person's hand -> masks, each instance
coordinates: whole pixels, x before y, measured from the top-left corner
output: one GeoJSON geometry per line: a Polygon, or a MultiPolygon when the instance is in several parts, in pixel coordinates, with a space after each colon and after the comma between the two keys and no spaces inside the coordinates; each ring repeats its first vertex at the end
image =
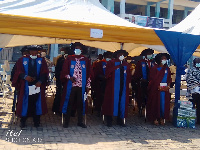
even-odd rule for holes
{"type": "Polygon", "coordinates": [[[76,78],[74,77],[70,77],[70,79],[72,82],[72,83],[76,82],[76,78]]]}
{"type": "Polygon", "coordinates": [[[37,82],[35,85],[36,87],[40,87],[41,86],[41,82],[37,82]]]}
{"type": "Polygon", "coordinates": [[[27,76],[26,76],[25,80],[29,82],[33,82],[35,79],[33,77],[27,76]]]}
{"type": "Polygon", "coordinates": [[[86,87],[86,94],[90,93],[89,92],[89,88],[86,87]]]}
{"type": "Polygon", "coordinates": [[[157,88],[161,91],[165,91],[165,92],[169,90],[169,87],[167,86],[160,86],[157,88]]]}

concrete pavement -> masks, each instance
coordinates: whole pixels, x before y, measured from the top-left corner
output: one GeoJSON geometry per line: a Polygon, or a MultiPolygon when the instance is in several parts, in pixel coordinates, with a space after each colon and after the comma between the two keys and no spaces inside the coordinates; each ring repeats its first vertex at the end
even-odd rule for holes
{"type": "Polygon", "coordinates": [[[48,101],[48,105],[49,111],[47,115],[41,117],[41,127],[36,129],[33,125],[32,118],[27,119],[27,129],[22,131],[19,125],[19,119],[14,125],[13,119],[13,115],[11,111],[12,99],[7,99],[7,106],[3,104],[2,98],[0,98],[0,122],[1,126],[0,131],[0,149],[11,150],[16,150],[17,149],[22,150],[26,149],[53,150],[77,150],[84,149],[95,150],[106,149],[111,150],[138,149],[145,150],[152,149],[173,150],[196,149],[194,150],[200,149],[200,127],[198,124],[195,129],[175,128],[172,124],[168,122],[165,126],[155,126],[149,123],[145,123],[143,118],[138,118],[137,114],[135,114],[130,106],[129,118],[126,121],[127,127],[123,128],[119,126],[115,125],[117,123],[113,122],[113,127],[109,128],[102,123],[102,119],[91,113],[87,116],[87,123],[88,127],[85,129],[76,126],[77,118],[71,118],[70,126],[66,129],[62,127],[61,121],[61,117],[53,114],[51,111],[53,101],[53,97],[49,94],[48,101]]]}

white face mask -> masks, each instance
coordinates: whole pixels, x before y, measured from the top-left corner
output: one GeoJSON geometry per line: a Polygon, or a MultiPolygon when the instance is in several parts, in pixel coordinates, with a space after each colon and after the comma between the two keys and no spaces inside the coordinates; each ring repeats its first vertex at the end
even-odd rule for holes
{"type": "Polygon", "coordinates": [[[122,54],[119,58],[120,61],[123,61],[124,60],[124,56],[122,54]]]}
{"type": "Polygon", "coordinates": [[[37,54],[36,56],[31,55],[29,56],[33,59],[36,59],[37,58],[37,54]]]}
{"type": "Polygon", "coordinates": [[[61,51],[61,55],[64,55],[66,53],[63,51],[61,51]]]}
{"type": "Polygon", "coordinates": [[[167,60],[163,60],[161,61],[162,65],[165,65],[167,62],[167,60]]]}
{"type": "Polygon", "coordinates": [[[147,55],[147,59],[152,59],[152,55],[147,55]]]}
{"type": "Polygon", "coordinates": [[[110,58],[106,58],[106,61],[110,61],[112,59],[110,58]]]}
{"type": "Polygon", "coordinates": [[[200,63],[196,63],[196,65],[195,66],[199,68],[200,67],[200,63]]]}
{"type": "Polygon", "coordinates": [[[131,63],[132,60],[127,60],[128,63],[131,63]]]}
{"type": "Polygon", "coordinates": [[[41,52],[41,57],[46,57],[46,52],[41,52]]]}
{"type": "Polygon", "coordinates": [[[81,54],[81,50],[80,49],[76,49],[74,50],[75,54],[76,55],[80,55],[81,54]]]}

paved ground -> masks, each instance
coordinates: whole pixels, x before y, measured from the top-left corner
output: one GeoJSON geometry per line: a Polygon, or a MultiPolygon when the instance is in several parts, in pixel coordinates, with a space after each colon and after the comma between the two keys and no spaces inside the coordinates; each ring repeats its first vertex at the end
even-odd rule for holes
{"type": "Polygon", "coordinates": [[[26,149],[38,149],[43,150],[48,149],[63,150],[68,149],[72,150],[89,149],[93,150],[108,149],[112,150],[137,149],[145,150],[148,149],[181,150],[188,149],[200,149],[200,126],[197,126],[196,129],[175,128],[169,122],[164,126],[155,126],[149,123],[144,123],[144,118],[138,118],[136,113],[135,115],[130,107],[130,116],[126,121],[128,127],[122,128],[116,125],[110,128],[109,128],[102,124],[102,119],[97,117],[91,114],[87,116],[87,121],[88,129],[83,129],[76,126],[76,118],[72,118],[72,120],[69,128],[64,129],[61,124],[61,117],[54,115],[51,111],[52,103],[53,99],[51,95],[48,100],[49,113],[41,118],[42,126],[37,129],[33,127],[32,119],[30,117],[27,122],[27,129],[22,131],[19,127],[19,119],[14,125],[11,109],[12,104],[12,100],[7,99],[8,106],[3,105],[2,97],[0,100],[0,108],[1,106],[0,119],[1,126],[0,131],[0,149],[11,149],[15,150],[17,149],[21,150],[26,149]]]}

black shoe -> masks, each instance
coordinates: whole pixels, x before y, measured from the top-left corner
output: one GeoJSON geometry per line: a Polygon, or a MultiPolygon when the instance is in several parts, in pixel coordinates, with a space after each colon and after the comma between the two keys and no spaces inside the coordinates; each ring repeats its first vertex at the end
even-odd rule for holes
{"type": "Polygon", "coordinates": [[[55,112],[56,115],[62,117],[62,113],[60,112],[55,112]]]}
{"type": "Polygon", "coordinates": [[[34,127],[38,128],[40,125],[39,123],[34,123],[34,127]]]}
{"type": "Polygon", "coordinates": [[[119,125],[122,127],[127,127],[127,125],[123,123],[119,125]]]}
{"type": "Polygon", "coordinates": [[[97,117],[101,117],[101,112],[97,112],[97,117]]]}
{"type": "Polygon", "coordinates": [[[139,109],[138,114],[139,117],[142,117],[142,109],[139,109]]]}
{"type": "Polygon", "coordinates": [[[77,126],[79,126],[83,128],[87,128],[87,126],[83,123],[78,123],[77,126]]]}
{"type": "Polygon", "coordinates": [[[21,128],[25,128],[26,127],[25,122],[21,122],[20,126],[21,128]]]}
{"type": "Polygon", "coordinates": [[[112,127],[112,123],[107,123],[107,127],[112,127]]]}
{"type": "Polygon", "coordinates": [[[68,128],[68,124],[63,124],[63,128],[68,128]]]}

